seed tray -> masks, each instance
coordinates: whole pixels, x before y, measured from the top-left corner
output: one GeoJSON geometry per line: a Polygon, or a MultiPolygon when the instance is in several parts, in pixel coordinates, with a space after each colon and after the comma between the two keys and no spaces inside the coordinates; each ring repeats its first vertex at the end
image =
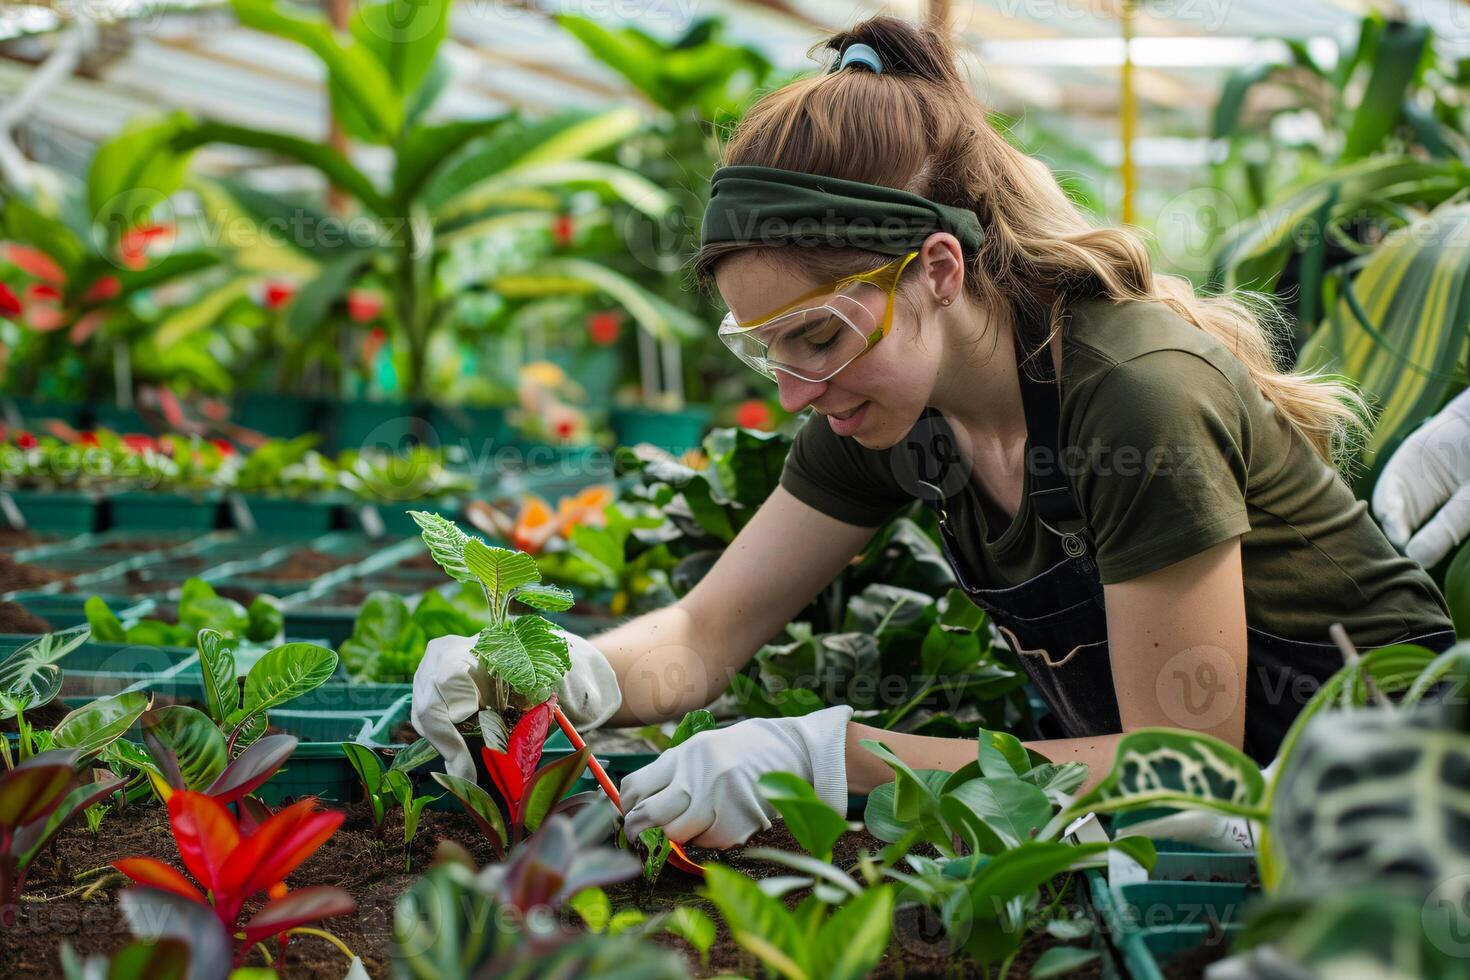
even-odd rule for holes
{"type": "Polygon", "coordinates": [[[223,518],[223,494],[217,490],[193,494],[141,491],[112,494],[106,500],[107,525],[112,528],[140,530],[159,529],[168,530],[213,531],[221,526],[223,518]]]}
{"type": "MultiPolygon", "coordinates": [[[[86,624],[84,604],[92,593],[51,593],[35,591],[11,593],[7,598],[20,604],[33,614],[49,622],[54,630],[62,630],[86,624]]],[[[102,598],[125,624],[143,617],[153,611],[156,604],[151,600],[124,595],[102,594],[102,598]]]]}
{"type": "Polygon", "coordinates": [[[304,498],[291,498],[258,494],[231,494],[227,508],[232,526],[247,532],[302,536],[326,534],[346,522],[341,511],[344,499],[340,494],[321,495],[304,498]]]}
{"type": "MultiPolygon", "coordinates": [[[[39,532],[73,535],[88,534],[98,529],[101,521],[101,496],[91,492],[51,490],[12,490],[5,493],[13,507],[20,515],[25,527],[39,532]]],[[[10,527],[16,523],[7,514],[12,510],[0,500],[0,518],[10,527]]]]}

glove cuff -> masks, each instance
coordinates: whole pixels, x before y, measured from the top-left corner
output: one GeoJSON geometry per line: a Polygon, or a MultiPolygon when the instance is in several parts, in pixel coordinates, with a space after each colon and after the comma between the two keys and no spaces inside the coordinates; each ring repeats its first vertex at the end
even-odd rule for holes
{"type": "Polygon", "coordinates": [[[845,817],[848,809],[848,783],[846,773],[846,730],[854,709],[848,705],[838,705],[795,719],[801,725],[811,767],[811,783],[819,798],[837,812],[845,817]]]}

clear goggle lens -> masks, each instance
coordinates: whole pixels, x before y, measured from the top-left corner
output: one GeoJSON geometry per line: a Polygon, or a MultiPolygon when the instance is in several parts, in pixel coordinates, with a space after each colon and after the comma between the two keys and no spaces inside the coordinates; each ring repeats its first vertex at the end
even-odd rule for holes
{"type": "Polygon", "coordinates": [[[878,338],[880,326],[861,294],[878,291],[869,284],[857,284],[856,288],[834,296],[820,305],[789,311],[757,326],[741,327],[729,313],[720,326],[719,336],[738,358],[759,372],[773,379],[777,370],[811,382],[825,381],[868,350],[878,338]]]}

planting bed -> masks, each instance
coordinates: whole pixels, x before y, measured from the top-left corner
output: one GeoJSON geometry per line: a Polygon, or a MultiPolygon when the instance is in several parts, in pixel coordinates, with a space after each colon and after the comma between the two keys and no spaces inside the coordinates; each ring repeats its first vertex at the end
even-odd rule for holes
{"type": "MultiPolygon", "coordinates": [[[[184,872],[162,807],[147,803],[107,817],[97,835],[77,823],[62,834],[52,852],[36,863],[17,927],[0,935],[0,961],[21,977],[60,975],[59,945],[64,940],[84,954],[106,953],[122,947],[130,936],[119,914],[115,894],[125,883],[105,869],[111,861],[134,856],[151,856],[184,872]]],[[[394,900],[430,865],[437,841],[448,838],[464,845],[481,865],[494,860],[494,854],[469,817],[460,812],[426,812],[410,850],[412,873],[405,873],[400,814],[391,815],[382,843],[375,837],[366,804],[347,806],[347,821],[313,856],[286,880],[291,888],[335,884],[354,896],[359,912],[322,923],[362,959],[372,977],[387,977],[390,970],[389,948],[394,900]]],[[[652,889],[639,879],[607,889],[615,909],[638,907],[651,914],[683,904],[700,906],[719,922],[711,905],[697,894],[698,880],[667,867],[652,889]]],[[[915,933],[906,938],[901,919],[893,942],[871,977],[915,978],[963,975],[949,956],[924,955],[931,951],[915,933]]],[[[278,968],[283,978],[340,977],[347,967],[341,953],[323,939],[295,936],[278,968]]],[[[656,941],[686,955],[692,974],[760,976],[759,965],[734,942],[722,924],[705,970],[692,949],[680,939],[664,934],[656,941]]],[[[787,872],[777,866],[742,857],[739,849],[723,853],[690,848],[690,855],[700,861],[719,861],[757,879],[787,872]]],[[[861,851],[877,851],[883,844],[865,833],[849,833],[837,842],[833,863],[850,867],[861,851]]],[[[1012,977],[1029,976],[1029,965],[1054,941],[1043,934],[1031,939],[1013,964],[1012,977]]],[[[779,825],[754,837],[747,845],[800,850],[790,835],[779,825]]],[[[1095,966],[1069,976],[1092,979],[1101,975],[1095,966]]],[[[572,912],[562,916],[568,928],[581,928],[572,912]]],[[[247,963],[264,965],[258,952],[247,963]]]]}

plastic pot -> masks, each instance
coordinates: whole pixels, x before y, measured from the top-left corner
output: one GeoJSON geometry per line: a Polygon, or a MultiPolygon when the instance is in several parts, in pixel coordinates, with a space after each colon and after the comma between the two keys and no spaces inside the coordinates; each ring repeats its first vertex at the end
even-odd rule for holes
{"type": "Polygon", "coordinates": [[[223,494],[217,490],[193,494],[139,491],[116,494],[108,498],[108,526],[121,529],[186,531],[205,532],[221,527],[223,494]]]}
{"type": "Polygon", "coordinates": [[[648,443],[676,455],[701,445],[701,440],[710,423],[711,413],[707,406],[691,405],[680,411],[664,411],[641,407],[612,409],[610,420],[619,444],[629,446],[641,443],[648,443]]]}
{"type": "MultiPolygon", "coordinates": [[[[25,521],[26,527],[34,531],[66,535],[81,535],[96,531],[100,526],[100,496],[90,492],[47,490],[9,490],[9,495],[25,521]]],[[[0,521],[4,512],[0,511],[0,521]]]]}

